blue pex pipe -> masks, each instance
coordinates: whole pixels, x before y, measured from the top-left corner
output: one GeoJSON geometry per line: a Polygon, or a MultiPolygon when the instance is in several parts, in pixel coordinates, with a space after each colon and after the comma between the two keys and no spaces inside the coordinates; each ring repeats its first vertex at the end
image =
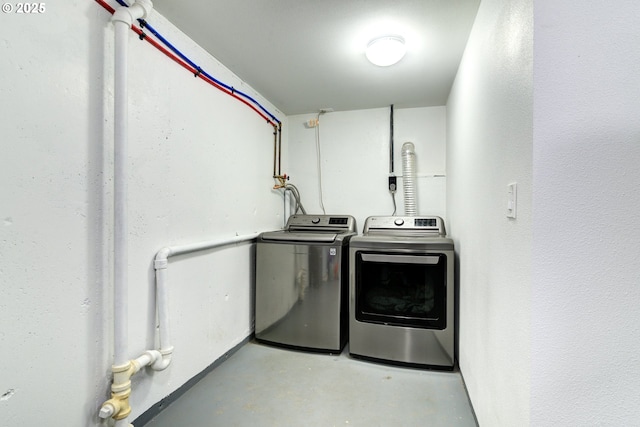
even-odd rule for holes
{"type": "MultiPolygon", "coordinates": [[[[145,20],[139,18],[139,22],[142,29],[146,28],[159,40],[182,59],[206,77],[226,89],[247,99],[257,106],[273,120],[275,120],[279,125],[282,122],[279,120],[255,99],[247,94],[232,87],[218,80],[206,72],[187,57],[174,46],[160,34],[145,20]]],[[[122,6],[129,7],[123,0],[115,0],[122,6]]]]}

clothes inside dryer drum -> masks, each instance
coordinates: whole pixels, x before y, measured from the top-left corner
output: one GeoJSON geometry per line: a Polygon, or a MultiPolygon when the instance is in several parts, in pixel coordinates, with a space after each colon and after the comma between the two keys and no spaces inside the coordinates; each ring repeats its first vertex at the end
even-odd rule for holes
{"type": "Polygon", "coordinates": [[[419,315],[429,314],[435,305],[433,288],[429,287],[418,292],[411,297],[399,292],[389,292],[389,289],[381,288],[374,289],[367,295],[366,302],[371,311],[383,314],[408,315],[414,316],[419,315]]]}

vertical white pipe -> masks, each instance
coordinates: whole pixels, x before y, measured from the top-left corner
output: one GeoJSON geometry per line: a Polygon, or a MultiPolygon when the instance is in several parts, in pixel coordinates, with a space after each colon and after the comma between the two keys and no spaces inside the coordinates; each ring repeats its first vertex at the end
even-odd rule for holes
{"type": "MultiPolygon", "coordinates": [[[[115,43],[114,84],[114,231],[114,366],[120,366],[128,363],[128,223],[127,206],[128,182],[127,153],[128,119],[127,62],[128,54],[128,34],[130,27],[127,23],[120,21],[114,21],[115,43]]],[[[115,427],[130,427],[128,418],[114,422],[115,427]]]]}
{"type": "MultiPolygon", "coordinates": [[[[128,357],[128,218],[127,211],[128,177],[127,156],[128,134],[128,82],[127,75],[128,42],[129,30],[136,19],[146,17],[152,6],[151,2],[147,0],[137,0],[141,3],[136,2],[128,8],[124,7],[117,9],[112,18],[114,25],[114,173],[114,366],[123,366],[129,363],[128,357]]],[[[123,419],[115,421],[114,427],[130,427],[129,416],[123,419]]]]}
{"type": "Polygon", "coordinates": [[[168,288],[166,278],[166,262],[164,268],[156,269],[156,293],[159,328],[159,347],[161,351],[166,350],[171,348],[171,342],[170,328],[168,288]]]}
{"type": "Polygon", "coordinates": [[[114,366],[127,364],[128,324],[128,218],[127,212],[128,172],[127,164],[128,158],[127,152],[128,138],[128,42],[129,30],[136,19],[147,17],[152,8],[151,0],[138,0],[129,7],[121,7],[116,10],[112,18],[114,25],[114,142],[114,305],[114,366]]]}
{"type": "Polygon", "coordinates": [[[127,239],[128,227],[127,204],[128,179],[127,158],[128,109],[127,73],[128,39],[129,25],[121,21],[114,21],[115,40],[114,113],[114,257],[114,365],[119,366],[127,363],[128,359],[127,347],[128,343],[128,243],[127,239]]]}

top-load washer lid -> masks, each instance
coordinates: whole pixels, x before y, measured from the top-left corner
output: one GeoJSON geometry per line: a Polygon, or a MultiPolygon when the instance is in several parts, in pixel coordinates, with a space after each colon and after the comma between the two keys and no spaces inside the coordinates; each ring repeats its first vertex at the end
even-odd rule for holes
{"type": "Polygon", "coordinates": [[[261,241],[288,242],[325,243],[333,243],[337,241],[347,242],[349,238],[357,233],[355,218],[347,215],[291,215],[288,220],[284,230],[265,232],[260,235],[261,241]]]}
{"type": "Polygon", "coordinates": [[[263,241],[276,241],[299,242],[326,243],[333,243],[338,235],[339,234],[330,232],[324,233],[302,232],[276,231],[268,232],[262,233],[261,237],[263,241]]]}
{"type": "Polygon", "coordinates": [[[407,236],[426,237],[446,237],[446,232],[444,222],[441,217],[436,216],[422,217],[375,216],[366,218],[363,235],[407,236]]]}

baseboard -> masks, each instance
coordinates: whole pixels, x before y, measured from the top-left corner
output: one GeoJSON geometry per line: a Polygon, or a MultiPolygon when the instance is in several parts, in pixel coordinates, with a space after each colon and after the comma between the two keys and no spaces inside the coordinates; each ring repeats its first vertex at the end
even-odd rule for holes
{"type": "Polygon", "coordinates": [[[466,383],[464,377],[462,370],[459,369],[460,376],[462,381],[463,385],[469,404],[471,410],[476,426],[479,426],[479,424],[475,410],[473,406],[473,402],[471,401],[466,383]]]}
{"type": "Polygon", "coordinates": [[[243,346],[253,339],[253,334],[251,334],[241,342],[225,353],[202,371],[193,377],[169,395],[164,398],[159,402],[153,405],[146,411],[133,421],[133,425],[137,427],[143,427],[170,405],[177,400],[191,388],[212,371],[219,366],[243,346]]]}

